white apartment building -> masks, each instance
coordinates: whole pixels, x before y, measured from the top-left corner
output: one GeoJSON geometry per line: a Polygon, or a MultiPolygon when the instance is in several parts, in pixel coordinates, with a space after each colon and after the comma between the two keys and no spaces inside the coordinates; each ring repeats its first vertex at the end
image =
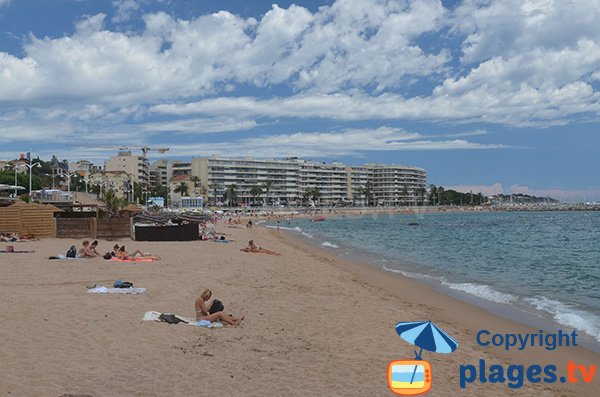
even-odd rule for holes
{"type": "Polygon", "coordinates": [[[426,170],[416,167],[392,165],[368,164],[363,166],[371,171],[371,177],[373,194],[375,199],[379,205],[389,205],[393,206],[404,205],[422,204],[426,186],[426,170]]]}
{"type": "Polygon", "coordinates": [[[250,204],[258,200],[271,204],[300,205],[305,191],[317,187],[320,193],[319,204],[330,205],[354,202],[366,204],[363,189],[368,188],[371,193],[371,204],[384,205],[414,205],[423,201],[421,194],[426,187],[426,172],[423,168],[395,165],[366,164],[361,166],[349,166],[336,162],[330,164],[293,158],[279,160],[246,158],[242,159],[218,157],[193,158],[191,164],[191,175],[198,177],[202,190],[206,192],[207,202],[211,204],[224,204],[223,196],[229,186],[236,185],[237,201],[239,205],[250,204]],[[251,194],[253,186],[259,186],[263,191],[259,199],[251,194]],[[267,194],[266,184],[271,184],[267,194]]]}
{"type": "Polygon", "coordinates": [[[117,156],[112,157],[105,162],[105,171],[109,172],[116,171],[121,171],[133,176],[134,183],[148,184],[150,180],[149,165],[147,158],[140,156],[132,155],[131,151],[120,151],[117,156]]]}

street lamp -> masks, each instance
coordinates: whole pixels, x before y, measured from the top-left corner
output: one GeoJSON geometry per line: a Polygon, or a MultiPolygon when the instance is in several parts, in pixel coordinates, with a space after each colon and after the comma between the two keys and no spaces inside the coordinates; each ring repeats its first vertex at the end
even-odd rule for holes
{"type": "Polygon", "coordinates": [[[71,179],[72,177],[78,175],[77,173],[70,173],[72,174],[66,173],[62,173],[58,176],[67,177],[68,187],[68,191],[69,195],[71,193],[70,189],[70,185],[71,179]]]}
{"type": "Polygon", "coordinates": [[[30,155],[29,160],[29,164],[23,164],[28,167],[29,171],[29,196],[31,199],[32,193],[32,168],[37,167],[42,167],[41,163],[37,162],[33,163],[34,164],[31,163],[32,159],[30,155]]]}
{"type": "Polygon", "coordinates": [[[17,171],[19,167],[24,166],[21,164],[16,164],[16,163],[12,165],[13,170],[14,168],[15,174],[15,178],[14,187],[15,191],[14,192],[14,197],[16,198],[18,194],[18,191],[17,191],[20,187],[16,184],[18,184],[18,180],[17,171]]]}

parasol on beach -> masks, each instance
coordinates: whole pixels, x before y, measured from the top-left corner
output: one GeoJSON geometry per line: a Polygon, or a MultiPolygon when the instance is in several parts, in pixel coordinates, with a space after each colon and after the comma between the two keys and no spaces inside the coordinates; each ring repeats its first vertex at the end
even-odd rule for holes
{"type": "MultiPolygon", "coordinates": [[[[450,353],[456,350],[458,346],[458,342],[430,321],[421,321],[417,322],[398,322],[396,325],[396,331],[402,339],[420,348],[419,354],[415,351],[415,360],[422,360],[421,355],[423,349],[438,353],[450,353]]],[[[417,367],[416,365],[410,382],[412,384],[417,367]]]]}

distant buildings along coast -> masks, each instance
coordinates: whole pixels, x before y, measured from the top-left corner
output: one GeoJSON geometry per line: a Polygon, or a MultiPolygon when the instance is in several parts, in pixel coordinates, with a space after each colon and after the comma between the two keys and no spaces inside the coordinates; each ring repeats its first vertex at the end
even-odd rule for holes
{"type": "Polygon", "coordinates": [[[189,162],[160,160],[149,165],[149,183],[152,188],[169,185],[172,193],[182,182],[189,186],[188,194],[204,196],[211,205],[227,202],[231,199],[237,204],[261,204],[265,202],[275,205],[293,205],[309,202],[317,202],[322,205],[347,204],[361,202],[380,205],[389,205],[422,204],[425,199],[427,182],[427,174],[425,170],[417,167],[397,165],[367,164],[360,166],[349,166],[338,162],[326,163],[296,158],[278,159],[231,158],[225,157],[194,158],[189,162]]]}

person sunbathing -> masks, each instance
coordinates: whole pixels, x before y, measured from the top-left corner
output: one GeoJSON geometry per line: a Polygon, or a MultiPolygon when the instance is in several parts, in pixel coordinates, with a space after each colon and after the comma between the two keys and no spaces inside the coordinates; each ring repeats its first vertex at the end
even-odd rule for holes
{"type": "Polygon", "coordinates": [[[144,258],[157,260],[162,259],[158,256],[155,256],[151,254],[141,252],[139,249],[131,253],[129,253],[125,250],[125,246],[123,244],[116,253],[116,257],[123,260],[134,260],[137,254],[138,255],[144,258]]]}
{"type": "Polygon", "coordinates": [[[95,240],[90,244],[90,246],[89,250],[97,256],[102,256],[97,250],[98,242],[99,241],[95,240]]]}
{"type": "Polygon", "coordinates": [[[280,255],[279,253],[263,248],[259,247],[255,245],[253,240],[250,240],[247,247],[240,250],[244,252],[257,253],[261,253],[273,255],[280,255]]]}
{"type": "Polygon", "coordinates": [[[82,247],[78,250],[77,255],[78,258],[91,258],[96,257],[101,255],[97,254],[91,249],[90,244],[88,240],[84,240],[82,243],[82,247]]]}
{"type": "Polygon", "coordinates": [[[205,320],[213,322],[218,320],[230,325],[238,326],[245,317],[237,318],[226,314],[222,311],[213,312],[211,313],[209,308],[212,306],[213,301],[210,299],[212,295],[212,291],[206,289],[196,301],[195,303],[196,321],[205,320]]]}

